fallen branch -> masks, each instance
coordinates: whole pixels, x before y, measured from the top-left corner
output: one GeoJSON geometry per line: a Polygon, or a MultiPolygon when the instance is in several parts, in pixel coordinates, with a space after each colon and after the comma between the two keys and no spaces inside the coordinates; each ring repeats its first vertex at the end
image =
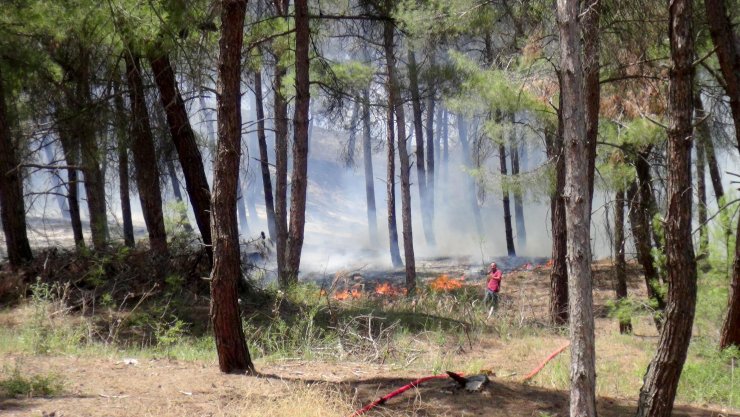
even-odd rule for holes
{"type": "Polygon", "coordinates": [[[524,378],[521,382],[526,382],[532,378],[543,369],[545,365],[563,351],[570,346],[570,342],[568,342],[562,346],[552,353],[539,365],[526,376],[524,378]]]}

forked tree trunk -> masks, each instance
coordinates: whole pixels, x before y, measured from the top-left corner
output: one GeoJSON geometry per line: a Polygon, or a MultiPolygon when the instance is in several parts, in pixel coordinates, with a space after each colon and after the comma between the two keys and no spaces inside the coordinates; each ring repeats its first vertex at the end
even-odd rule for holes
{"type": "MultiPolygon", "coordinates": [[[[615,200],[615,232],[614,237],[615,259],[615,276],[616,286],[615,284],[617,302],[621,304],[626,300],[628,295],[627,290],[625,250],[624,216],[625,196],[624,190],[619,189],[616,193],[615,200]]],[[[632,327],[631,318],[627,317],[619,321],[620,334],[628,334],[632,333],[632,327]]]]}
{"type": "Polygon", "coordinates": [[[507,250],[508,256],[516,256],[516,252],[514,244],[512,223],[511,220],[510,197],[509,188],[507,182],[508,181],[507,177],[506,148],[503,142],[499,144],[499,156],[502,191],[502,198],[504,218],[505,231],[507,250]]]}
{"type": "MultiPolygon", "coordinates": [[[[426,243],[431,246],[435,245],[435,240],[430,213],[427,207],[429,203],[427,174],[425,164],[423,117],[419,90],[418,75],[418,68],[415,57],[415,53],[413,49],[408,49],[408,64],[409,88],[411,95],[412,110],[413,114],[414,134],[416,146],[415,154],[416,158],[417,177],[421,215],[426,243]]],[[[427,109],[428,115],[431,109],[427,109]]],[[[399,136],[399,140],[405,139],[399,136]]]]}
{"type": "Polygon", "coordinates": [[[299,272],[304,236],[306,204],[308,160],[309,139],[308,135],[309,121],[310,92],[309,85],[309,50],[310,36],[308,10],[308,0],[294,0],[295,14],[296,36],[295,63],[295,87],[296,91],[294,121],[293,127],[294,133],[293,148],[293,166],[291,180],[291,194],[290,217],[288,244],[288,251],[286,259],[287,275],[290,283],[296,283],[299,272]]]}
{"type": "Polygon", "coordinates": [[[23,193],[23,182],[16,150],[12,138],[5,98],[5,92],[3,76],[0,71],[0,213],[9,263],[11,267],[18,267],[33,259],[32,253],[27,235],[24,198],[23,193]]]}
{"type": "MultiPolygon", "coordinates": [[[[387,211],[389,234],[389,245],[392,264],[395,267],[399,267],[404,264],[401,259],[398,241],[395,196],[395,159],[394,114],[395,96],[396,92],[395,87],[395,60],[393,44],[393,32],[394,30],[392,22],[384,22],[384,46],[386,58],[386,66],[388,77],[386,87],[388,97],[387,122],[386,128],[387,132],[387,211]]],[[[386,1],[387,6],[390,3],[386,1]]]]}
{"type": "Polygon", "coordinates": [[[157,255],[165,256],[168,252],[161,196],[159,171],[146,102],[144,87],[139,57],[127,52],[125,56],[132,115],[131,132],[132,141],[131,146],[135,166],[137,187],[142,208],[142,212],[147,228],[151,250],[157,255]]]}
{"type": "Polygon", "coordinates": [[[371,244],[378,244],[378,239],[377,221],[376,208],[372,154],[372,146],[369,93],[369,88],[363,90],[362,114],[363,136],[363,151],[367,213],[369,237],[371,244]]]}
{"type": "MultiPolygon", "coordinates": [[[[584,89],[584,76],[581,58],[582,49],[579,22],[579,0],[558,0],[557,9],[560,37],[561,87],[563,122],[563,147],[565,155],[565,202],[566,214],[568,286],[571,353],[570,378],[570,416],[596,416],[595,388],[596,384],[595,365],[595,345],[591,269],[590,221],[591,214],[589,170],[593,163],[586,134],[587,125],[584,110],[586,106],[586,93],[584,89]]],[[[586,15],[595,11],[586,9],[586,15]]]]}
{"type": "Polygon", "coordinates": [[[239,168],[241,135],[240,90],[240,61],[247,1],[243,0],[221,0],[221,35],[219,43],[218,82],[218,140],[212,199],[212,232],[214,248],[214,261],[211,276],[211,297],[210,314],[221,372],[256,374],[255,369],[248,351],[243,330],[237,295],[237,285],[241,278],[240,257],[236,213],[237,179],[239,168]]]}
{"type": "Polygon", "coordinates": [[[265,122],[264,105],[262,89],[262,78],[261,71],[255,71],[254,76],[255,105],[257,116],[257,134],[260,157],[260,164],[268,227],[269,236],[274,241],[276,238],[276,224],[272,185],[269,167],[269,158],[265,130],[265,122]]]}
{"type": "Polygon", "coordinates": [[[205,172],[202,156],[189,120],[185,105],[177,85],[175,74],[167,54],[162,54],[157,57],[150,59],[150,64],[166,116],[169,131],[178,154],[179,162],[184,174],[185,184],[198,228],[210,257],[212,257],[211,244],[210,211],[210,189],[205,172]]]}
{"type": "Polygon", "coordinates": [[[669,34],[673,66],[670,72],[670,81],[668,93],[668,115],[670,119],[667,154],[667,195],[668,207],[665,225],[666,229],[665,251],[668,280],[668,303],[665,313],[664,325],[660,335],[656,354],[648,367],[640,393],[637,417],[669,417],[672,413],[674,399],[691,338],[697,292],[696,269],[691,232],[691,217],[692,198],[686,198],[691,195],[692,102],[693,61],[692,0],[673,0],[669,6],[669,34]]]}
{"type": "MultiPolygon", "coordinates": [[[[471,209],[474,219],[476,228],[476,232],[479,239],[483,239],[484,235],[481,214],[477,199],[477,193],[475,181],[468,176],[465,179],[468,190],[467,192],[471,209]]],[[[456,118],[460,143],[464,166],[468,169],[472,168],[471,156],[467,132],[467,124],[462,114],[458,114],[456,118]]],[[[447,142],[445,139],[445,168],[448,164],[447,163],[447,142]]]]}

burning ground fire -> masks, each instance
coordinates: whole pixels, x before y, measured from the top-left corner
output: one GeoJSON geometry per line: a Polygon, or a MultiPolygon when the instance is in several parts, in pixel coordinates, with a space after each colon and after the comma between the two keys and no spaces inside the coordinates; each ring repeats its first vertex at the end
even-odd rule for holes
{"type": "MultiPolygon", "coordinates": [[[[383,282],[376,285],[372,291],[362,291],[363,286],[357,285],[349,289],[336,290],[331,296],[334,300],[343,301],[360,299],[364,297],[384,297],[389,298],[407,295],[408,291],[405,287],[387,282],[383,282]]],[[[429,283],[429,287],[436,292],[450,292],[463,287],[465,283],[465,277],[456,278],[451,278],[445,274],[438,277],[429,283]]],[[[325,297],[328,293],[322,289],[320,295],[325,297]]]]}

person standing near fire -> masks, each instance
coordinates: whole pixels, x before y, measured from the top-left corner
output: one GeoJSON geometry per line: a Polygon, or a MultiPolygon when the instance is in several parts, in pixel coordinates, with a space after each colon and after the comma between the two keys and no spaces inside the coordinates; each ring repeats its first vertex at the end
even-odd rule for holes
{"type": "Polygon", "coordinates": [[[497,264],[494,262],[490,264],[488,271],[486,289],[486,293],[484,299],[484,304],[487,305],[490,303],[494,310],[498,310],[499,298],[499,292],[501,284],[502,274],[501,270],[497,269],[497,264]]]}

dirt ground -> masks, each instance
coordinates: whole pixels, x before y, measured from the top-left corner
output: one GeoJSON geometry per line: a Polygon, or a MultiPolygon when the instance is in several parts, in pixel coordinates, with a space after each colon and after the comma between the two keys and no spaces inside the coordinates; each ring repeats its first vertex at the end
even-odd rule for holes
{"type": "MultiPolygon", "coordinates": [[[[58,374],[64,382],[63,395],[55,398],[0,398],[0,416],[204,416],[346,416],[367,403],[429,373],[377,364],[344,362],[306,361],[291,359],[270,363],[256,362],[260,377],[220,374],[215,361],[191,362],[162,359],[140,359],[130,364],[122,357],[29,356],[14,354],[0,357],[0,370],[11,369],[18,362],[28,374],[58,374]]],[[[450,353],[459,360],[479,363],[498,374],[482,392],[470,393],[455,389],[448,378],[430,381],[395,398],[366,415],[373,416],[471,416],[563,417],[568,415],[568,393],[522,383],[521,379],[551,352],[568,341],[564,336],[552,336],[533,345],[510,343],[495,338],[480,341],[464,351],[450,353]]],[[[547,305],[547,271],[508,272],[505,286],[508,307],[523,320],[534,321],[542,317],[547,305]]],[[[613,294],[607,268],[597,264],[595,278],[595,301],[597,316],[597,335],[614,331],[615,323],[603,315],[605,301],[613,294]]],[[[599,397],[598,414],[605,417],[635,415],[635,400],[599,397]]],[[[674,416],[740,416],[726,411],[677,405],[674,416]]],[[[640,338],[655,338],[654,329],[635,327],[640,338]]],[[[641,287],[638,274],[633,274],[629,290],[639,293],[641,287]]],[[[8,320],[3,325],[13,325],[8,320]]]]}

